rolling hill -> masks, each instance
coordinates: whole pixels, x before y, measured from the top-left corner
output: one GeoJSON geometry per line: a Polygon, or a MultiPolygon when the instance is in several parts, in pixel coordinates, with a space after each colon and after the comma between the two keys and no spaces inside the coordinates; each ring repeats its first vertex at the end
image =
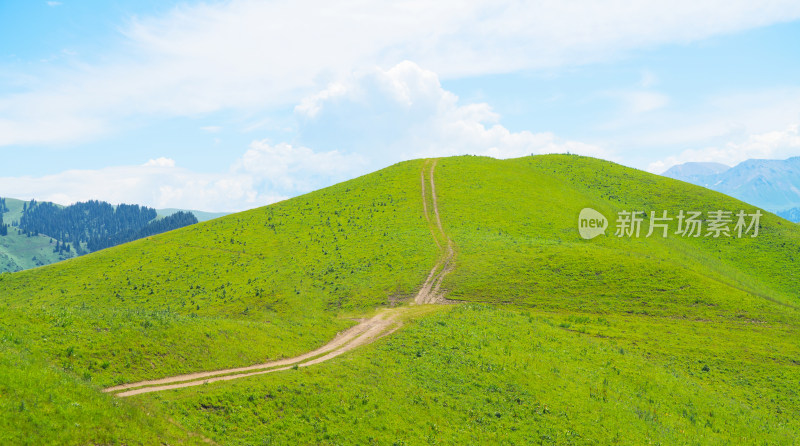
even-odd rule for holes
{"type": "Polygon", "coordinates": [[[666,213],[727,211],[754,214],[758,209],[720,193],[596,159],[567,155],[545,155],[508,160],[474,157],[408,161],[362,177],[280,203],[202,223],[33,270],[0,275],[0,405],[0,438],[6,443],[90,443],[353,444],[496,443],[521,444],[792,444],[800,435],[800,281],[800,228],[764,211],[756,235],[681,237],[673,220],[667,236],[616,236],[614,230],[588,241],[578,234],[578,213],[592,207],[613,222],[625,211],[666,213]],[[101,390],[122,384],[204,371],[242,367],[283,359],[294,365],[283,371],[121,398],[101,390]],[[339,333],[389,311],[397,317],[394,331],[311,367],[288,359],[324,346],[339,333]],[[438,304],[409,305],[421,289],[440,289],[438,304]]]}

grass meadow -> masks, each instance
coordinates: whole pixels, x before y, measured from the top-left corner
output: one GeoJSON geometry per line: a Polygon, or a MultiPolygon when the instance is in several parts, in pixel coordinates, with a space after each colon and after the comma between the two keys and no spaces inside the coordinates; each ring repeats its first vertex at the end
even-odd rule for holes
{"type": "Polygon", "coordinates": [[[440,158],[434,174],[443,230],[455,242],[455,267],[442,284],[454,304],[409,308],[403,328],[389,336],[315,366],[183,389],[118,398],[100,392],[111,385],[190,372],[250,365],[311,351],[377,308],[408,305],[440,255],[423,212],[420,179],[423,160],[406,162],[316,192],[40,268],[0,277],[0,444],[192,444],[208,440],[223,444],[684,444],[688,445],[793,444],[800,435],[800,228],[769,213],[761,217],[758,237],[644,237],[615,237],[613,220],[620,211],[756,211],[753,207],[712,191],[599,160],[569,155],[547,155],[507,160],[473,157],[440,158]],[[585,206],[601,211],[613,224],[606,234],[587,241],[578,237],[577,215],[585,206]]]}

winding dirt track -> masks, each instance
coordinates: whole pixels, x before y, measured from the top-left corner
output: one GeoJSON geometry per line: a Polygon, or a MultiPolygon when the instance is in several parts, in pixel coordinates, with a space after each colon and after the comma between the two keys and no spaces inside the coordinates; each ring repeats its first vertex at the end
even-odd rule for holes
{"type": "Polygon", "coordinates": [[[125,384],[104,389],[104,392],[110,392],[119,397],[131,396],[139,394],[193,386],[219,381],[224,381],[289,369],[296,367],[304,367],[326,361],[354,348],[371,342],[394,331],[399,327],[399,323],[395,321],[393,313],[388,310],[384,310],[379,314],[356,325],[338,334],[332,341],[317,349],[299,356],[245,367],[226,369],[221,370],[180,375],[154,380],[125,384]]]}
{"type": "MultiPolygon", "coordinates": [[[[409,309],[406,307],[382,310],[372,317],[340,333],[328,343],[317,349],[298,356],[250,366],[180,375],[159,379],[119,385],[102,390],[118,397],[125,397],[139,394],[201,385],[219,381],[224,381],[308,366],[329,360],[348,351],[372,342],[397,330],[401,324],[396,317],[409,309]]],[[[423,165],[421,177],[423,209],[434,239],[440,250],[440,257],[428,276],[414,300],[414,304],[424,304],[445,303],[444,293],[440,288],[444,277],[452,270],[455,253],[452,240],[444,233],[439,215],[434,179],[435,160],[427,160],[423,165]],[[428,200],[430,200],[432,209],[428,210],[428,200]],[[426,186],[427,181],[430,185],[430,191],[426,186]]]]}
{"type": "Polygon", "coordinates": [[[421,184],[424,213],[435,241],[440,250],[440,256],[438,261],[431,271],[415,298],[414,303],[421,304],[444,303],[444,293],[440,289],[443,279],[453,268],[453,261],[455,254],[452,240],[445,233],[442,226],[438,208],[438,203],[435,189],[434,172],[437,160],[428,160],[424,163],[421,175],[421,184]],[[428,169],[428,174],[433,215],[430,215],[427,204],[426,181],[426,169],[428,169]]]}

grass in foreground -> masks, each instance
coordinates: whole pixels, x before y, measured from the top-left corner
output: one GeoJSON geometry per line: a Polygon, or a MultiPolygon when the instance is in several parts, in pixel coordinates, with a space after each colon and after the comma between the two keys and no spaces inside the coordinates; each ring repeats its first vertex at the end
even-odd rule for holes
{"type": "Polygon", "coordinates": [[[184,426],[225,444],[625,444],[752,444],[791,445],[800,435],[800,397],[796,386],[800,380],[798,326],[703,322],[637,315],[601,316],[590,314],[468,304],[443,310],[412,323],[394,335],[335,360],[313,367],[200,387],[191,392],[173,391],[135,397],[143,404],[168,414],[184,426]]]}
{"type": "Polygon", "coordinates": [[[4,336],[0,336],[0,418],[0,445],[41,445],[45,444],[72,445],[101,444],[203,444],[202,438],[170,422],[165,414],[145,409],[134,401],[117,400],[103,393],[83,380],[29,353],[14,339],[4,336]]]}

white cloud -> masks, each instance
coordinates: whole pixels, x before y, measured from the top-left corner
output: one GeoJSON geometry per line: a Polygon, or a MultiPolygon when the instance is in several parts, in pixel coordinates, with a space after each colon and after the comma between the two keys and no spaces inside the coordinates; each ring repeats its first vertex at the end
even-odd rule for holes
{"type": "Polygon", "coordinates": [[[800,155],[800,124],[789,125],[786,129],[750,135],[745,141],[738,143],[730,142],[720,147],[714,146],[701,149],[686,150],[677,155],[651,163],[648,167],[649,172],[661,173],[674,165],[689,162],[717,162],[732,166],[748,159],[782,159],[800,155]]]}
{"type": "Polygon", "coordinates": [[[526,2],[503,0],[421,2],[412,0],[384,2],[360,0],[345,3],[316,0],[239,1],[179,6],[164,16],[135,19],[123,27],[124,45],[113,45],[98,65],[68,64],[33,83],[31,90],[0,98],[0,127],[11,132],[0,131],[0,145],[71,141],[95,137],[103,131],[114,131],[122,117],[139,115],[182,116],[233,108],[255,109],[295,103],[318,85],[372,65],[388,67],[408,58],[446,78],[471,75],[557,67],[607,60],[631,50],[667,43],[683,42],[799,18],[800,4],[793,0],[768,0],[757,2],[742,0],[674,0],[642,3],[611,1],[564,2],[560,1],[526,2]]]}
{"type": "Polygon", "coordinates": [[[330,84],[327,88],[314,95],[303,98],[300,103],[295,107],[295,111],[312,118],[316,116],[320,109],[323,102],[343,96],[347,93],[347,88],[344,84],[337,82],[330,84]]]}
{"type": "Polygon", "coordinates": [[[254,141],[249,149],[224,173],[199,173],[177,166],[174,160],[163,157],[152,159],[139,166],[116,166],[93,170],[69,170],[57,174],[38,177],[0,177],[0,190],[3,196],[54,202],[64,204],[97,199],[115,203],[134,203],[160,208],[177,208],[216,211],[238,211],[271,203],[345,179],[361,166],[360,157],[343,155],[336,152],[318,153],[304,147],[294,147],[283,143],[273,146],[263,141],[254,141]]]}
{"type": "Polygon", "coordinates": [[[318,138],[318,144],[271,143],[267,140],[257,140],[223,173],[198,173],[178,166],[174,159],[166,157],[153,158],[138,166],[118,166],[95,170],[72,170],[44,177],[0,177],[0,194],[63,203],[99,199],[115,203],[137,203],[161,208],[165,207],[225,211],[247,209],[329,185],[403,159],[420,157],[472,154],[506,158],[532,154],[569,152],[608,158],[614,158],[600,147],[576,141],[563,140],[552,133],[513,132],[500,124],[500,116],[486,103],[461,103],[456,95],[442,87],[436,74],[407,61],[387,70],[375,69],[364,71],[301,100],[295,109],[301,140],[318,138]]]}
{"type": "Polygon", "coordinates": [[[788,144],[784,150],[777,146],[772,153],[759,154],[754,143],[763,135],[783,132],[800,122],[800,89],[791,87],[777,87],[769,89],[756,90],[699,98],[697,104],[688,108],[666,107],[645,113],[632,114],[610,121],[602,129],[613,133],[613,149],[626,152],[626,164],[656,173],[662,172],[675,164],[692,161],[713,161],[731,165],[755,156],[780,158],[800,155],[798,148],[788,144]]]}
{"type": "Polygon", "coordinates": [[[318,187],[347,179],[354,173],[361,172],[367,161],[362,157],[354,154],[343,154],[337,151],[316,152],[306,147],[295,147],[287,143],[271,144],[267,141],[254,141],[241,158],[237,160],[232,169],[235,173],[248,176],[268,185],[273,189],[292,192],[305,191],[318,187]]]}
{"type": "Polygon", "coordinates": [[[300,121],[299,132],[302,139],[311,141],[314,146],[328,144],[338,147],[346,147],[387,164],[401,159],[466,154],[486,155],[501,158],[517,157],[531,154],[565,152],[607,157],[612,157],[600,147],[574,141],[565,141],[550,133],[512,132],[500,124],[500,116],[486,103],[461,104],[455,94],[442,88],[437,75],[406,60],[388,70],[375,69],[354,76],[345,82],[332,83],[330,87],[303,100],[295,109],[300,121]]]}
{"type": "Polygon", "coordinates": [[[172,159],[164,157],[160,157],[156,159],[151,159],[142,166],[149,167],[175,167],[175,161],[172,159]]]}
{"type": "Polygon", "coordinates": [[[94,199],[104,200],[113,203],[131,203],[147,205],[159,208],[176,207],[195,209],[234,210],[246,203],[254,203],[256,199],[249,178],[211,174],[199,174],[182,168],[147,163],[140,166],[117,166],[94,170],[69,170],[57,174],[38,177],[10,177],[0,178],[0,188],[4,194],[24,199],[34,198],[44,201],[52,201],[63,204],[94,199]]]}
{"type": "Polygon", "coordinates": [[[62,2],[56,1],[46,1],[46,4],[51,7],[61,6],[62,4],[62,2]]]}

